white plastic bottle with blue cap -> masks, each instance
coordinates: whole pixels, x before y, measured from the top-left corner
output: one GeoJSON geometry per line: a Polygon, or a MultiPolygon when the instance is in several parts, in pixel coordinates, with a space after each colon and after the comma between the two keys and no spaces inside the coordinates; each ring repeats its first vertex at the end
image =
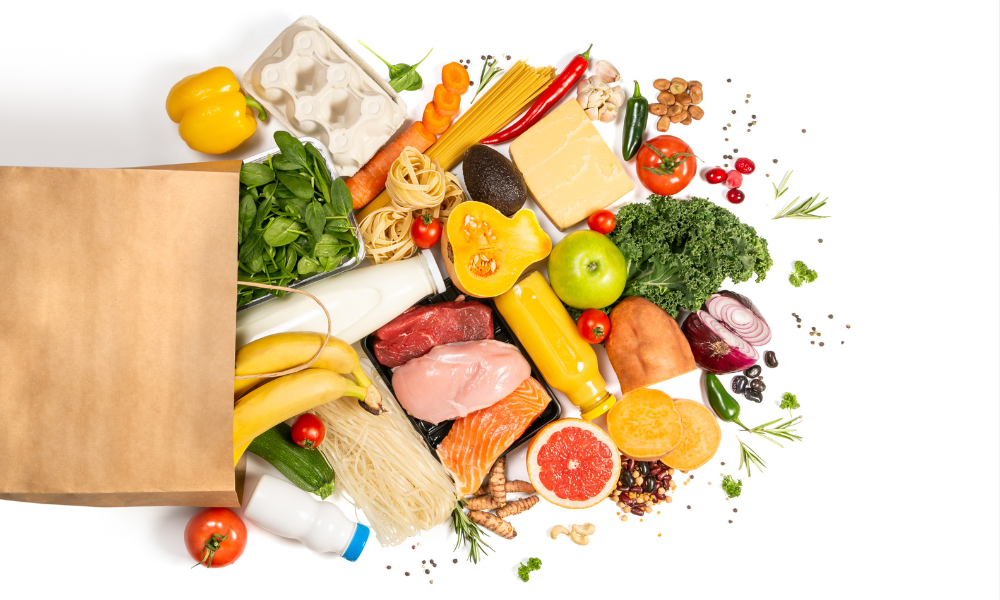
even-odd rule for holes
{"type": "Polygon", "coordinates": [[[245,517],[262,528],[280,536],[299,540],[307,547],[318,552],[333,552],[352,562],[357,560],[365,546],[370,534],[369,527],[349,520],[336,505],[318,499],[289,483],[264,473],[251,495],[244,512],[245,517]]]}

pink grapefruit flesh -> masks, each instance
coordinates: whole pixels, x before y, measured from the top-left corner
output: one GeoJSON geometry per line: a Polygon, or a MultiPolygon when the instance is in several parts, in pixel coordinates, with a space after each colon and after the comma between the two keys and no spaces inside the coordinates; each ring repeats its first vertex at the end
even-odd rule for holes
{"type": "Polygon", "coordinates": [[[528,477],[540,495],[554,504],[567,508],[585,508],[595,505],[608,496],[615,487],[620,472],[620,455],[613,441],[603,430],[589,422],[579,419],[562,419],[543,428],[531,442],[527,456],[528,477]]]}

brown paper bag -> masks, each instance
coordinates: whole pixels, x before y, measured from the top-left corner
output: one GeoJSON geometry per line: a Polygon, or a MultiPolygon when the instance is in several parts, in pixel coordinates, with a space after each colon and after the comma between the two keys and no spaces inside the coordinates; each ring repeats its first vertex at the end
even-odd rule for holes
{"type": "Polygon", "coordinates": [[[239,161],[138,169],[0,168],[0,499],[97,506],[177,505],[238,506],[237,477],[232,465],[233,372],[235,325],[239,161]]]}

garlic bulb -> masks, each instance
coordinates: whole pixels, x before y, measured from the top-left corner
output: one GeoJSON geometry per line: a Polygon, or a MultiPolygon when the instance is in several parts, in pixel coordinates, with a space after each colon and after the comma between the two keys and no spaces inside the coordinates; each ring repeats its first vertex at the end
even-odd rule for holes
{"type": "Polygon", "coordinates": [[[626,95],[618,85],[612,88],[597,74],[579,82],[577,89],[577,100],[590,120],[599,120],[606,123],[613,122],[616,118],[618,109],[626,103],[626,95]]]}

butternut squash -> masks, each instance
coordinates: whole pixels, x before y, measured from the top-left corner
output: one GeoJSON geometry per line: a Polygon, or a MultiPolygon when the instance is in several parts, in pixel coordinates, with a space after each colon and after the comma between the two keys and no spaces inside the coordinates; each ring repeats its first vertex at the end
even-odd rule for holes
{"type": "Polygon", "coordinates": [[[548,256],[552,248],[551,239],[541,228],[533,212],[527,209],[520,210],[508,218],[491,206],[481,202],[468,201],[460,204],[452,211],[442,231],[441,249],[446,269],[454,285],[467,295],[477,297],[495,297],[509,290],[530,265],[548,256]]]}

